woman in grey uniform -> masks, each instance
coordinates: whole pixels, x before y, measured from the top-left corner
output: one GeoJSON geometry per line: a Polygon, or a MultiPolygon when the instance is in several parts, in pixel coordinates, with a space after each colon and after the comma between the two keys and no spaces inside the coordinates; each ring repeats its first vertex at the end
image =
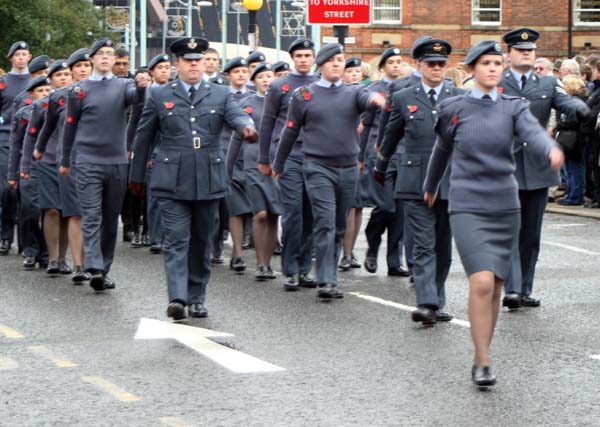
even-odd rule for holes
{"type": "Polygon", "coordinates": [[[440,181],[451,159],[449,206],[451,228],[462,263],[470,282],[469,301],[469,317],[475,350],[472,380],[477,387],[495,386],[496,380],[490,369],[489,349],[499,310],[499,302],[503,284],[509,274],[511,254],[516,250],[520,220],[520,209],[512,148],[514,134],[528,143],[528,149],[543,162],[549,161],[553,169],[559,170],[563,162],[563,154],[529,111],[528,104],[519,98],[499,94],[496,87],[502,77],[503,62],[501,45],[494,41],[482,41],[469,50],[465,62],[474,76],[474,88],[467,94],[451,98],[441,103],[439,120],[436,126],[437,139],[430,162],[424,187],[424,198],[430,207],[435,201],[440,181]]]}

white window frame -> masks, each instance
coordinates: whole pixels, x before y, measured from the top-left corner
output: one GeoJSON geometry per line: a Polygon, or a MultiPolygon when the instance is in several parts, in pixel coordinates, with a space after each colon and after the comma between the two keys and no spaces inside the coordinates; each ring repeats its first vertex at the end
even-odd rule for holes
{"type": "Polygon", "coordinates": [[[578,21],[578,14],[582,12],[600,12],[600,7],[596,9],[581,8],[581,4],[582,0],[575,0],[573,3],[573,25],[580,26],[600,26],[600,15],[598,22],[594,22],[578,21]]]}
{"type": "Polygon", "coordinates": [[[373,0],[372,5],[372,24],[376,25],[381,24],[402,24],[402,0],[397,0],[397,4],[393,6],[388,5],[382,6],[379,0],[373,0]],[[376,20],[376,16],[375,12],[378,10],[392,10],[396,11],[396,10],[400,11],[398,20],[376,20]]]}
{"type": "Polygon", "coordinates": [[[475,7],[475,0],[471,0],[471,21],[472,25],[498,26],[500,26],[502,21],[502,0],[499,0],[499,8],[489,8],[475,7]],[[480,21],[475,19],[475,12],[484,12],[487,11],[499,11],[499,21],[495,22],[485,21],[480,21]]]}

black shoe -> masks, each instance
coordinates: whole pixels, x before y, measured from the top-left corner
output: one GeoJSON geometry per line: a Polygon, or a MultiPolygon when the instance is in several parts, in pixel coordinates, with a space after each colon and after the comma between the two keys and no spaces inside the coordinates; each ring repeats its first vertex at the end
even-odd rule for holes
{"type": "Polygon", "coordinates": [[[35,260],[38,262],[39,269],[46,270],[48,267],[49,261],[45,259],[41,260],[37,259],[39,260],[35,260]]]}
{"type": "Polygon", "coordinates": [[[528,296],[523,295],[521,298],[521,305],[525,307],[539,307],[541,303],[542,302],[538,299],[528,296]]]}
{"type": "Polygon", "coordinates": [[[152,242],[148,234],[143,234],[142,239],[142,244],[144,247],[148,247],[152,245],[152,242]]]}
{"type": "Polygon", "coordinates": [[[230,264],[230,269],[234,270],[236,273],[240,273],[244,271],[246,269],[246,265],[244,261],[241,257],[236,257],[231,259],[230,264]]]}
{"type": "Polygon", "coordinates": [[[299,289],[300,285],[298,278],[294,275],[288,275],[290,276],[286,276],[283,283],[283,287],[285,291],[296,291],[299,289]]]}
{"type": "Polygon", "coordinates": [[[359,263],[357,259],[354,255],[355,254],[351,254],[351,258],[350,256],[351,262],[351,268],[361,268],[361,264],[359,263]]]}
{"type": "Polygon", "coordinates": [[[351,266],[351,257],[349,256],[344,255],[341,260],[339,264],[339,268],[343,271],[346,271],[350,270],[351,266]]]}
{"type": "Polygon", "coordinates": [[[242,242],[242,249],[246,250],[249,249],[253,248],[253,246],[252,237],[249,235],[245,235],[242,242]]]}
{"type": "Polygon", "coordinates": [[[83,283],[82,282],[90,280],[91,275],[83,270],[82,266],[75,266],[75,269],[73,274],[71,278],[71,281],[76,285],[80,285],[83,283]]]}
{"type": "Polygon", "coordinates": [[[178,301],[173,301],[168,305],[166,313],[168,317],[169,317],[176,321],[185,319],[187,317],[185,311],[185,305],[178,301]]]}
{"type": "Polygon", "coordinates": [[[46,270],[47,274],[54,275],[58,275],[60,272],[60,267],[58,261],[54,260],[52,260],[51,262],[50,260],[46,270]]]}
{"type": "Polygon", "coordinates": [[[266,276],[265,276],[267,280],[277,279],[275,278],[277,277],[270,266],[266,266],[266,276]]]}
{"type": "Polygon", "coordinates": [[[34,257],[28,256],[30,257],[26,257],[23,263],[24,268],[27,270],[31,270],[35,268],[36,262],[36,258],[34,257]]]}
{"type": "Polygon", "coordinates": [[[223,264],[224,262],[224,258],[220,255],[216,256],[213,256],[211,259],[211,264],[223,264]]]}
{"type": "Polygon", "coordinates": [[[73,271],[69,265],[63,260],[58,263],[59,265],[59,273],[62,275],[68,275],[72,273],[73,271]]]}
{"type": "Polygon", "coordinates": [[[1,241],[0,242],[0,255],[8,255],[9,251],[10,253],[11,246],[11,242],[8,240],[3,240],[1,241]]]}
{"type": "Polygon", "coordinates": [[[369,255],[367,255],[364,262],[364,266],[366,270],[370,273],[376,273],[378,265],[377,262],[377,257],[369,255]]]}
{"type": "Polygon", "coordinates": [[[267,267],[265,266],[260,266],[256,269],[255,274],[255,280],[261,282],[267,280],[267,267]]]}
{"type": "Polygon", "coordinates": [[[134,237],[134,232],[132,231],[124,231],[123,234],[123,242],[132,242],[132,241],[134,237]]]}
{"type": "Polygon", "coordinates": [[[319,285],[319,288],[317,294],[318,298],[325,299],[323,300],[328,300],[334,298],[334,294],[336,293],[334,284],[325,284],[323,285],[319,285]]]}
{"type": "Polygon", "coordinates": [[[115,284],[114,280],[107,275],[105,275],[104,278],[104,288],[108,290],[109,289],[113,289],[115,288],[115,284]]]}
{"type": "Polygon", "coordinates": [[[521,307],[521,297],[519,294],[510,292],[512,293],[510,293],[505,294],[505,295],[502,302],[502,307],[506,307],[510,310],[515,310],[521,307]]]}
{"type": "Polygon", "coordinates": [[[142,237],[140,233],[135,233],[133,237],[132,236],[131,245],[132,247],[137,248],[142,247],[142,237]]]}
{"type": "Polygon", "coordinates": [[[333,289],[332,293],[332,297],[335,299],[340,299],[344,298],[344,294],[336,285],[333,289]]]}
{"type": "Polygon", "coordinates": [[[316,288],[317,284],[315,279],[308,273],[306,274],[300,274],[298,277],[299,286],[305,288],[316,288]]]}
{"type": "Polygon", "coordinates": [[[159,243],[155,243],[151,245],[149,251],[153,254],[160,254],[162,251],[162,245],[159,243]]]}
{"type": "Polygon", "coordinates": [[[197,318],[204,318],[208,316],[208,312],[204,306],[202,306],[204,305],[199,303],[195,303],[188,306],[188,314],[190,317],[197,318]]]}
{"type": "Polygon", "coordinates": [[[451,321],[453,319],[453,315],[450,314],[442,311],[438,309],[435,313],[436,321],[445,322],[451,321]]]}
{"type": "Polygon", "coordinates": [[[435,324],[437,320],[435,311],[429,308],[425,307],[420,307],[411,313],[411,317],[414,322],[420,322],[424,325],[431,325],[435,324]]]}
{"type": "Polygon", "coordinates": [[[410,275],[409,271],[405,268],[402,266],[398,267],[394,267],[388,268],[388,272],[387,275],[389,276],[402,277],[409,277],[410,275]]]}
{"type": "Polygon", "coordinates": [[[490,366],[484,366],[478,367],[474,365],[472,368],[472,380],[474,384],[478,387],[488,387],[496,385],[496,377],[492,374],[490,366]]]}
{"type": "Polygon", "coordinates": [[[103,292],[105,289],[105,280],[104,275],[100,272],[95,272],[91,274],[90,281],[90,285],[94,291],[99,292],[103,292]]]}
{"type": "Polygon", "coordinates": [[[280,256],[282,252],[282,246],[280,242],[278,241],[277,240],[273,251],[273,255],[276,256],[280,256]]]}

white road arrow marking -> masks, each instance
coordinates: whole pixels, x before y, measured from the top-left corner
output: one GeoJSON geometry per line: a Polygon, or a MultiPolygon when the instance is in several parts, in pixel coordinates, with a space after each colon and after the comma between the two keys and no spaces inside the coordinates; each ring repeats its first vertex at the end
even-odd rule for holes
{"type": "Polygon", "coordinates": [[[135,339],[174,339],[233,372],[238,373],[273,372],[285,371],[285,369],[241,352],[209,340],[208,338],[225,337],[232,337],[232,334],[214,331],[207,329],[172,323],[146,318],[141,318],[135,339]]]}

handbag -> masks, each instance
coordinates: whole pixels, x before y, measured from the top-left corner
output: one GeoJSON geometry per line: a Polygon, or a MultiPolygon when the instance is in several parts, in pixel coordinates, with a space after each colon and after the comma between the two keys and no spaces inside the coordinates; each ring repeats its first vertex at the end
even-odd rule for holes
{"type": "Polygon", "coordinates": [[[560,145],[565,152],[570,151],[577,145],[579,134],[579,132],[575,130],[560,130],[556,132],[555,138],[556,142],[560,145]]]}

